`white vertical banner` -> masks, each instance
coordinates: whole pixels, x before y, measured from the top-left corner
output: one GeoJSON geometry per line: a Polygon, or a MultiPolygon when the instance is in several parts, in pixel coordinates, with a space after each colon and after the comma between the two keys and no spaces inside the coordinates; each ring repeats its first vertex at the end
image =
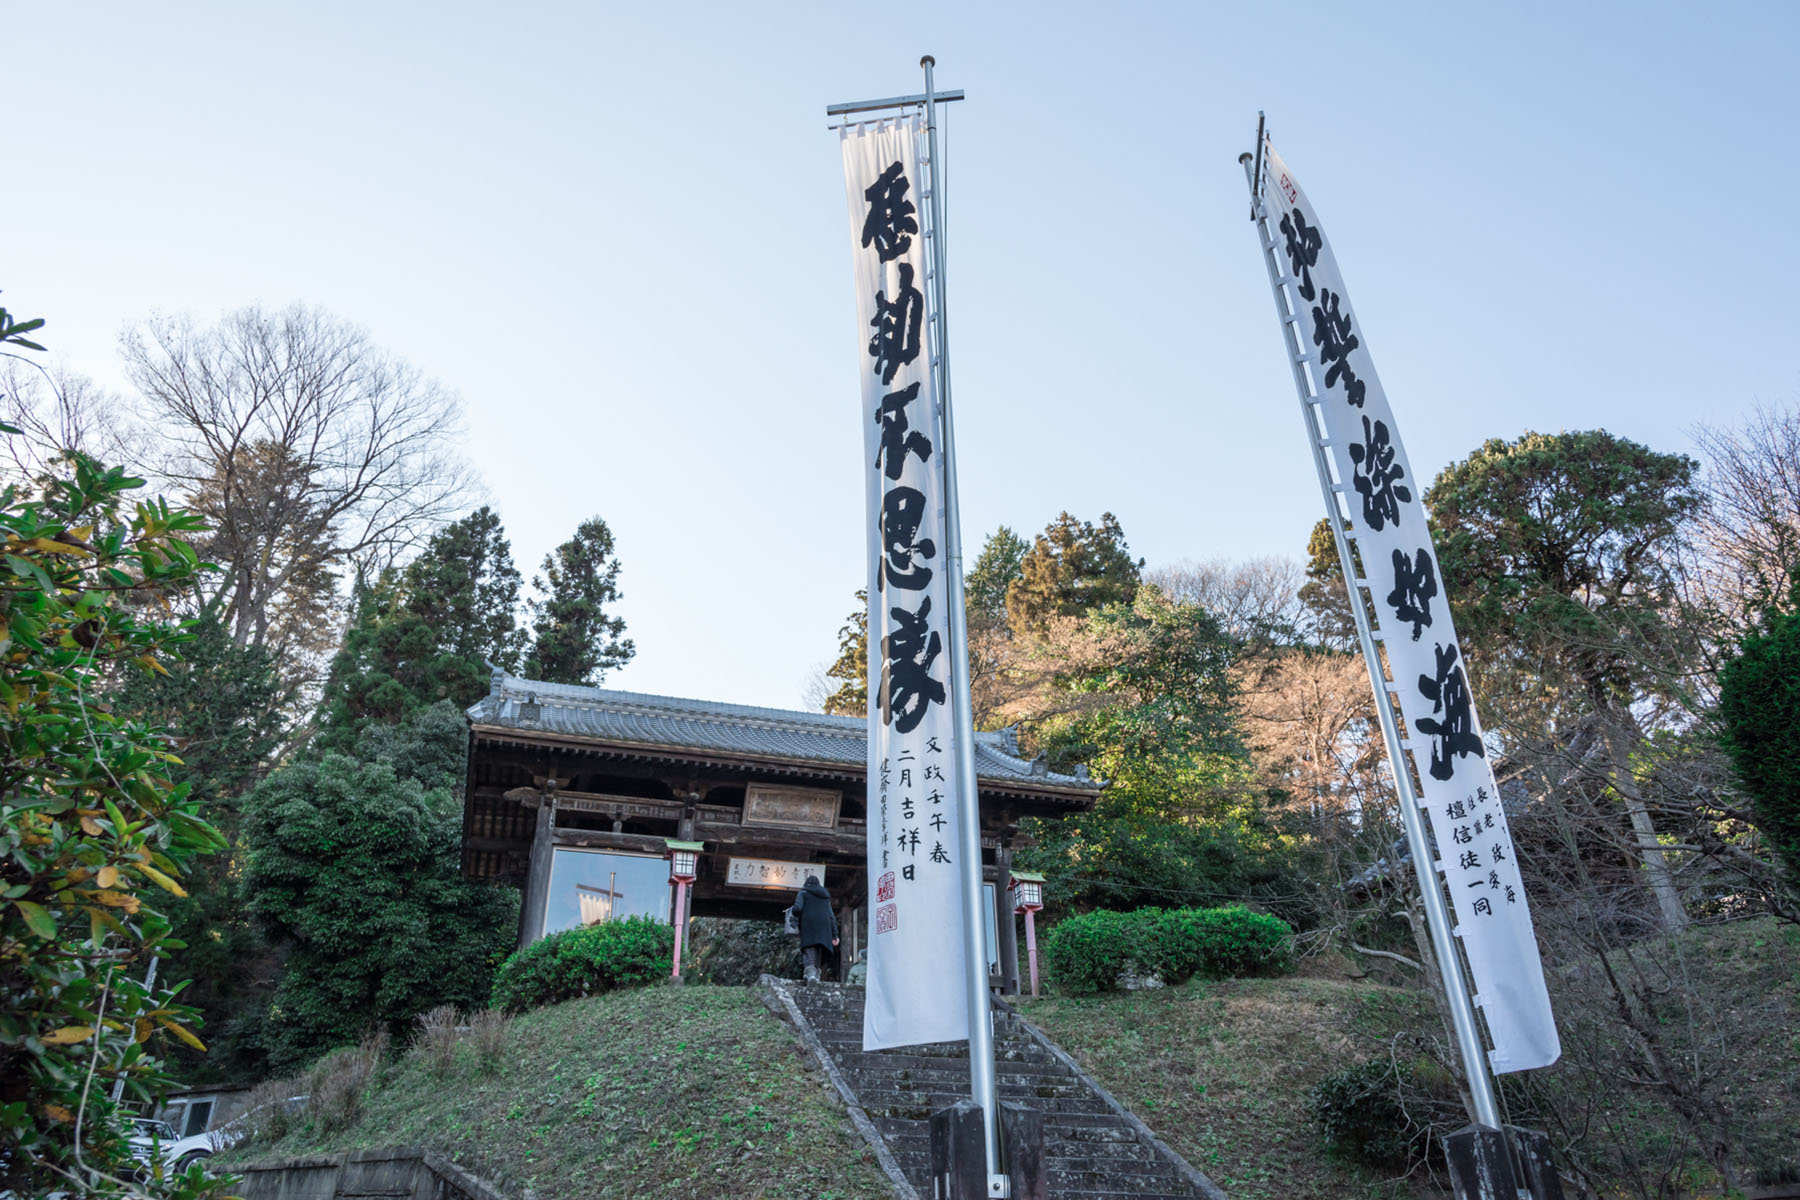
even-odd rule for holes
{"type": "Polygon", "coordinates": [[[864,1050],[969,1038],[958,831],[949,649],[940,409],[933,378],[920,163],[925,127],[922,117],[905,117],[843,127],[841,133],[858,309],[868,556],[868,857],[869,951],[864,1024],[864,1050]]]}
{"type": "MultiPolygon", "coordinates": [[[[1421,495],[1424,485],[1411,466],[1331,249],[1309,202],[1286,165],[1265,142],[1259,191],[1283,273],[1281,286],[1295,320],[1284,334],[1296,338],[1336,475],[1335,490],[1349,516],[1345,531],[1367,576],[1347,584],[1366,591],[1392,679],[1373,682],[1397,700],[1438,857],[1437,870],[1451,898],[1456,927],[1491,1040],[1490,1064],[1497,1074],[1541,1067],[1557,1060],[1560,1048],[1516,854],[1474,706],[1448,603],[1444,598],[1421,495]]],[[[1432,886],[1428,864],[1419,864],[1422,886],[1432,886]]]]}

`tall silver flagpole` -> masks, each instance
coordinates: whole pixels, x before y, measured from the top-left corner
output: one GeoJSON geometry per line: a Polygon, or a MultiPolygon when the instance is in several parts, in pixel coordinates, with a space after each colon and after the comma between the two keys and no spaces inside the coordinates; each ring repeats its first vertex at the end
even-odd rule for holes
{"type": "Polygon", "coordinates": [[[1310,406],[1324,399],[1313,396],[1307,380],[1305,338],[1298,336],[1299,313],[1290,312],[1259,177],[1264,145],[1264,123],[1259,114],[1256,155],[1240,155],[1251,190],[1252,211],[1293,372],[1322,495],[1346,585],[1360,647],[1369,672],[1385,746],[1400,803],[1403,824],[1426,914],[1426,918],[1478,1123],[1499,1130],[1502,1125],[1486,1057],[1452,933],[1442,887],[1419,809],[1419,800],[1401,742],[1392,704],[1384,684],[1387,676],[1370,623],[1337,500],[1342,487],[1332,481],[1322,429],[1310,406]]]}
{"type": "Polygon", "coordinates": [[[945,298],[945,247],[941,164],[937,131],[932,56],[923,56],[930,178],[932,289],[935,321],[937,386],[941,407],[942,468],[945,481],[945,548],[948,580],[952,713],[956,731],[956,753],[969,1020],[969,1054],[972,1101],[982,1108],[989,1197],[1006,1197],[1010,1189],[1001,1167],[992,1018],[988,981],[979,803],[975,761],[959,500],[954,443],[945,298]]]}

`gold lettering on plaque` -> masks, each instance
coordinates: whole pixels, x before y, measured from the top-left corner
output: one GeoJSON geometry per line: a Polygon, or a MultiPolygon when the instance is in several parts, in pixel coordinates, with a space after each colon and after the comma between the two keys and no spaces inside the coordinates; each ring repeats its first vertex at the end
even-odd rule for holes
{"type": "Polygon", "coordinates": [[[743,825],[828,830],[836,826],[842,793],[833,790],[787,787],[752,784],[746,788],[743,825]]]}

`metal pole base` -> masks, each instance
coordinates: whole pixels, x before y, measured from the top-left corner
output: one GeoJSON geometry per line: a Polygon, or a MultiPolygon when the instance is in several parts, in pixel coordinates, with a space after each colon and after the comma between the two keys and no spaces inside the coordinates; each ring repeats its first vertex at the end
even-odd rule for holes
{"type": "Polygon", "coordinates": [[[1006,1174],[991,1182],[986,1174],[984,1125],[981,1108],[966,1098],[933,1113],[930,1120],[932,1177],[931,1200],[994,1200],[997,1196],[1017,1200],[1049,1200],[1041,1114],[1009,1103],[1001,1103],[998,1114],[1006,1174]]]}
{"type": "Polygon", "coordinates": [[[1549,1138],[1541,1132],[1509,1127],[1506,1133],[1490,1127],[1470,1125],[1445,1138],[1445,1149],[1455,1200],[1565,1200],[1561,1182],[1551,1159],[1549,1138]]]}
{"type": "Polygon", "coordinates": [[[1528,1190],[1533,1200],[1565,1200],[1562,1182],[1552,1160],[1550,1139],[1544,1132],[1508,1126],[1508,1130],[1522,1180],[1522,1190],[1528,1190]]]}

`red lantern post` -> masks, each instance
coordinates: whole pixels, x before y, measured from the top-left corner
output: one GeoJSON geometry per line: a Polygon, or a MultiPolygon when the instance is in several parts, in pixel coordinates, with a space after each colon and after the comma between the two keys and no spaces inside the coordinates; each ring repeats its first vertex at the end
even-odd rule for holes
{"type": "Polygon", "coordinates": [[[1027,945],[1032,997],[1037,998],[1039,993],[1038,974],[1038,962],[1034,922],[1035,912],[1042,910],[1042,887],[1045,876],[1031,872],[1013,871],[1011,875],[1011,887],[1014,894],[1015,913],[1021,913],[1025,916],[1027,945]]]}
{"type": "Polygon", "coordinates": [[[698,854],[705,849],[703,843],[665,839],[670,867],[670,882],[675,885],[673,924],[674,928],[674,948],[671,977],[678,984],[681,980],[681,968],[686,907],[686,889],[697,877],[698,854]]]}

